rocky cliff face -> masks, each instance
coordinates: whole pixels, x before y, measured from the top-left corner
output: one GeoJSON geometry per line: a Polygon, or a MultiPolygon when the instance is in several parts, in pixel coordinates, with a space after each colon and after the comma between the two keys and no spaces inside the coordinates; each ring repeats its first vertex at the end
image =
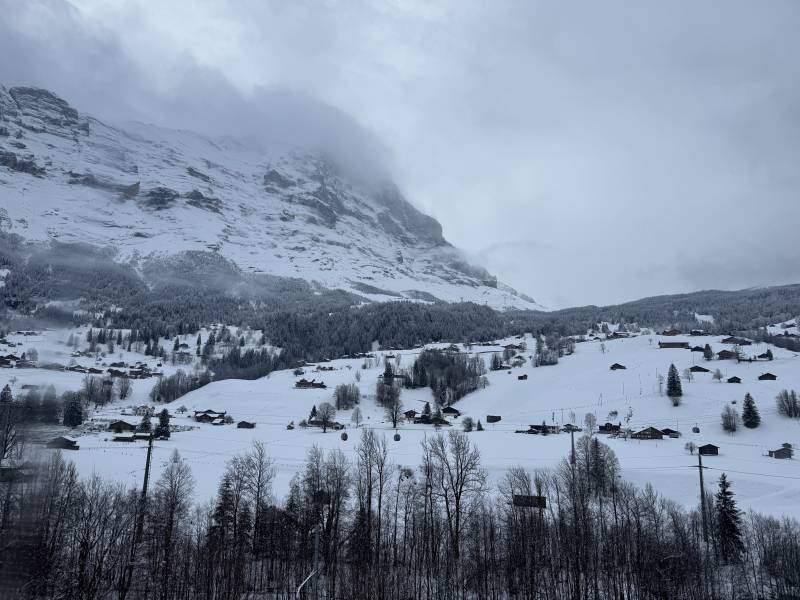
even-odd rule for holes
{"type": "Polygon", "coordinates": [[[411,205],[391,181],[365,183],[357,174],[343,173],[332,160],[315,153],[296,149],[266,149],[241,140],[208,138],[191,132],[171,130],[137,123],[114,127],[82,114],[50,91],[32,88],[0,88],[0,205],[5,211],[0,228],[33,241],[79,242],[114,248],[118,259],[138,264],[187,252],[206,251],[220,254],[245,272],[300,278],[326,288],[350,290],[372,299],[472,300],[501,308],[536,308],[535,302],[500,284],[484,269],[467,264],[459,252],[444,240],[440,224],[411,205]]]}

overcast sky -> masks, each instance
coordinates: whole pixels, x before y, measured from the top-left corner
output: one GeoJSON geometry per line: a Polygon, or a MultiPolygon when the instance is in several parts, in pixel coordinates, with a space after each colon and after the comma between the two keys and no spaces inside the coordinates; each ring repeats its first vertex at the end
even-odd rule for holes
{"type": "Polygon", "coordinates": [[[531,0],[280,0],[129,0],[120,3],[101,0],[0,0],[0,82],[9,85],[31,84],[52,88],[84,111],[115,119],[134,118],[217,133],[254,134],[253,122],[355,148],[351,159],[384,163],[412,203],[441,220],[446,237],[512,285],[552,307],[617,302],[660,293],[800,282],[797,245],[800,223],[800,1],[740,2],[535,2],[531,0]]]}

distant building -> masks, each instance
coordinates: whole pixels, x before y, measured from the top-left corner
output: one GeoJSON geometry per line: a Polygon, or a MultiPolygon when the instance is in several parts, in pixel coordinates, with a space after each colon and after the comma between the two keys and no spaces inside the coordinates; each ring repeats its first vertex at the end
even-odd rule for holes
{"type": "Polygon", "coordinates": [[[764,373],[758,377],[758,380],[762,381],[766,380],[773,381],[777,379],[777,376],[771,373],[764,373]]]}
{"type": "Polygon", "coordinates": [[[666,336],[676,336],[681,334],[682,333],[680,330],[673,328],[669,329],[668,329],[661,332],[661,335],[666,336]]]}
{"type": "Polygon", "coordinates": [[[518,376],[518,380],[523,381],[528,379],[528,375],[527,374],[523,374],[518,376]]]}
{"type": "Polygon", "coordinates": [[[717,353],[717,358],[720,360],[724,360],[737,359],[739,355],[735,352],[727,350],[722,350],[717,353]]]}
{"type": "Polygon", "coordinates": [[[309,381],[304,378],[299,380],[295,384],[295,388],[302,389],[324,389],[327,387],[324,382],[316,382],[315,379],[309,381]]]}
{"type": "Polygon", "coordinates": [[[621,429],[621,423],[615,424],[617,425],[607,422],[598,427],[598,433],[608,434],[612,434],[619,433],[621,429]]]}
{"type": "Polygon", "coordinates": [[[699,447],[698,450],[699,454],[705,456],[715,456],[719,454],[719,447],[713,444],[706,444],[699,447]]]}
{"type": "Polygon", "coordinates": [[[776,450],[768,451],[768,456],[773,458],[780,459],[791,459],[793,456],[793,450],[790,444],[784,444],[782,447],[776,450]]]}
{"type": "Polygon", "coordinates": [[[615,363],[610,366],[610,370],[614,371],[619,370],[625,370],[626,368],[625,366],[619,363],[615,363]]]}
{"type": "Polygon", "coordinates": [[[443,408],[441,412],[444,415],[455,417],[458,417],[462,414],[458,410],[451,406],[446,406],[448,407],[443,408]]]}
{"type": "Polygon", "coordinates": [[[59,436],[46,443],[47,448],[70,450],[78,450],[79,446],[76,440],[62,436],[59,436]]]}
{"type": "Polygon", "coordinates": [[[727,379],[727,383],[737,384],[741,384],[742,382],[741,378],[737,376],[734,376],[727,379]]]}
{"type": "Polygon", "coordinates": [[[659,341],[658,345],[660,349],[690,349],[689,343],[684,341],[682,342],[674,341],[676,342],[669,342],[659,341]]]}
{"type": "Polygon", "coordinates": [[[252,422],[245,421],[241,421],[237,424],[237,428],[242,429],[254,429],[256,425],[252,422]]]}
{"type": "Polygon", "coordinates": [[[631,439],[646,440],[658,440],[663,439],[663,435],[664,435],[662,431],[653,427],[648,427],[638,432],[631,434],[631,439]]]}
{"type": "Polygon", "coordinates": [[[486,418],[486,422],[492,424],[490,423],[495,423],[500,421],[502,416],[498,415],[487,415],[486,418]]]}
{"type": "Polygon", "coordinates": [[[130,432],[135,431],[136,426],[125,421],[121,420],[111,422],[108,426],[108,430],[115,433],[130,432]]]}
{"type": "Polygon", "coordinates": [[[695,365],[689,368],[690,372],[697,373],[705,373],[710,372],[710,370],[701,366],[697,365],[695,365]]]}
{"type": "Polygon", "coordinates": [[[416,418],[418,414],[415,410],[411,409],[404,412],[404,415],[407,420],[412,420],[416,418]]]}

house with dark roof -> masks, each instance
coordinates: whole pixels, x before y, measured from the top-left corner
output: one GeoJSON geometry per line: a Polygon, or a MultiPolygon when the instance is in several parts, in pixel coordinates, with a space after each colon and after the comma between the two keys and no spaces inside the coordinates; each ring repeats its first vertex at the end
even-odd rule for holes
{"type": "Polygon", "coordinates": [[[237,428],[242,429],[254,429],[256,425],[252,422],[244,421],[245,420],[238,422],[237,427],[237,428]]]}
{"type": "Polygon", "coordinates": [[[787,443],[788,444],[783,444],[781,448],[774,450],[768,451],[768,456],[773,458],[780,459],[791,459],[793,456],[793,450],[792,445],[787,443]]]}
{"type": "Polygon", "coordinates": [[[662,431],[653,427],[648,427],[638,432],[631,434],[631,439],[646,440],[658,440],[663,439],[663,435],[664,435],[662,431]]]}
{"type": "Polygon", "coordinates": [[[108,424],[108,430],[115,433],[130,432],[135,431],[136,427],[135,425],[122,420],[118,420],[112,422],[108,424]]]}
{"type": "Polygon", "coordinates": [[[690,349],[689,343],[684,341],[671,341],[669,342],[659,341],[658,345],[660,349],[690,349]]]}
{"type": "Polygon", "coordinates": [[[619,370],[625,370],[626,368],[625,366],[619,363],[615,363],[610,366],[610,370],[614,371],[619,370]]]}
{"type": "Polygon", "coordinates": [[[722,350],[717,353],[717,357],[719,360],[723,360],[738,359],[738,353],[729,350],[722,350]]]}
{"type": "Polygon", "coordinates": [[[701,366],[697,365],[693,365],[693,366],[689,368],[690,372],[697,373],[706,373],[710,372],[710,370],[701,366]]]}
{"type": "Polygon", "coordinates": [[[59,436],[46,443],[46,447],[55,449],[72,450],[78,450],[79,446],[76,440],[63,436],[59,436]]]}
{"type": "Polygon", "coordinates": [[[766,380],[773,381],[777,379],[777,376],[771,373],[767,372],[759,376],[758,379],[760,381],[764,381],[766,380]]]}
{"type": "Polygon", "coordinates": [[[598,427],[598,433],[607,434],[612,434],[619,433],[621,429],[621,423],[615,424],[609,423],[611,422],[607,422],[598,427]]]}
{"type": "Polygon", "coordinates": [[[669,329],[668,329],[661,332],[661,335],[666,336],[676,336],[681,334],[681,331],[677,329],[673,328],[669,329]]]}
{"type": "Polygon", "coordinates": [[[739,384],[743,383],[740,377],[736,376],[733,376],[727,379],[727,383],[739,384]]]}
{"type": "Polygon", "coordinates": [[[451,406],[446,406],[448,407],[443,408],[441,412],[444,415],[455,417],[458,417],[462,414],[458,410],[451,406]]]}
{"type": "Polygon", "coordinates": [[[719,454],[719,447],[713,444],[706,444],[699,447],[698,450],[699,454],[705,456],[715,456],[719,454]]]}
{"type": "Polygon", "coordinates": [[[404,415],[407,420],[412,420],[416,418],[418,414],[415,410],[411,409],[404,412],[404,415]]]}

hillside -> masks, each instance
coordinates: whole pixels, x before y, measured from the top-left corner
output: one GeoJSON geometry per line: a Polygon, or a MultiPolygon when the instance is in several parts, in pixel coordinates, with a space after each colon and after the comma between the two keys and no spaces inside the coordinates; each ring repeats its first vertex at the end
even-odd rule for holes
{"type": "Polygon", "coordinates": [[[313,291],[340,289],[370,300],[471,301],[499,308],[539,308],[533,300],[500,283],[483,268],[471,265],[444,239],[440,223],[416,209],[387,177],[340,168],[335,160],[318,152],[229,138],[220,139],[138,123],[112,126],[82,113],[48,90],[0,86],[0,233],[17,235],[27,242],[91,245],[150,279],[164,268],[178,270],[188,256],[194,262],[224,259],[238,275],[266,275],[307,282],[313,291]]]}
{"type": "MultiPolygon", "coordinates": [[[[638,440],[602,436],[619,458],[624,478],[644,487],[646,483],[683,506],[695,506],[697,498],[697,458],[685,450],[686,442],[718,444],[721,454],[704,458],[709,486],[724,471],[732,481],[741,506],[777,515],[800,516],[800,466],[797,460],[774,460],[765,454],[788,442],[800,448],[800,422],[777,414],[775,396],[783,389],[800,389],[800,356],[773,346],[773,362],[704,361],[701,354],[683,349],[658,349],[659,340],[687,339],[693,345],[710,344],[715,351],[732,348],[716,336],[679,338],[645,335],[624,339],[577,343],[575,354],[562,358],[556,366],[533,368],[529,359],[520,367],[487,373],[488,385],[454,404],[463,415],[482,421],[486,431],[468,434],[481,451],[481,460],[495,482],[512,466],[520,465],[530,470],[555,467],[570,451],[569,434],[529,435],[514,432],[544,423],[562,425],[571,421],[583,427],[585,414],[592,413],[601,424],[608,420],[637,431],[650,426],[676,429],[682,433],[680,439],[638,440]],[[724,432],[720,424],[720,414],[727,405],[739,411],[746,392],[753,394],[763,422],[753,431],[742,427],[734,434],[724,432]],[[676,408],[659,389],[658,375],[665,375],[671,362],[681,371],[694,364],[711,369],[682,381],[684,396],[676,408]],[[742,384],[719,383],[711,375],[718,367],[726,378],[739,376],[742,384]],[[758,381],[758,375],[768,371],[778,376],[776,381],[758,381]],[[486,415],[501,415],[501,422],[488,424],[486,415]],[[610,364],[623,363],[625,370],[610,371],[610,364]]],[[[388,437],[391,461],[414,468],[420,461],[420,441],[436,433],[434,427],[404,422],[399,426],[400,441],[392,440],[394,432],[374,398],[376,381],[382,372],[380,359],[365,369],[363,359],[340,359],[305,368],[303,377],[325,382],[327,389],[295,389],[298,376],[287,370],[253,381],[231,380],[214,382],[165,406],[174,416],[172,424],[194,429],[175,432],[170,440],[155,443],[154,470],[158,475],[176,448],[197,473],[199,500],[211,497],[226,463],[256,440],[262,440],[277,464],[276,492],[282,495],[312,445],[339,449],[352,459],[362,431],[368,428],[388,437]],[[287,430],[286,424],[307,418],[312,406],[331,400],[334,387],[340,383],[356,383],[362,392],[363,425],[355,429],[350,410],[339,411],[335,419],[346,425],[347,441],[342,440],[338,431],[323,433],[317,428],[287,430]],[[225,411],[235,419],[255,422],[255,430],[196,423],[191,416],[194,410],[225,411]],[[184,405],[189,413],[177,412],[184,405]]],[[[142,476],[144,443],[116,443],[104,428],[109,421],[121,418],[135,424],[140,418],[129,414],[133,406],[145,404],[153,379],[134,381],[131,398],[94,411],[86,433],[77,437],[81,450],[67,454],[84,474],[97,473],[135,486],[142,476]]],[[[0,385],[12,380],[14,394],[21,393],[23,385],[52,381],[60,391],[80,388],[84,376],[77,373],[51,373],[37,369],[0,369],[0,385]]],[[[40,357],[64,361],[69,349],[62,344],[69,331],[52,331],[39,337],[8,336],[28,347],[40,347],[40,357]]],[[[425,401],[434,401],[429,388],[402,391],[403,408],[421,411],[425,401]]],[[[376,353],[376,358],[399,355],[400,367],[410,367],[420,349],[376,353]]],[[[502,345],[461,348],[489,359],[502,345]]],[[[758,343],[744,348],[747,356],[763,353],[768,345],[758,343]]],[[[179,368],[166,363],[162,369],[167,375],[179,368]]],[[[451,418],[452,429],[460,429],[460,418],[451,418]]],[[[188,335],[185,339],[192,345],[195,335],[188,335]]],[[[76,331],[76,338],[86,334],[83,329],[76,331]]],[[[529,350],[535,341],[526,338],[529,350]]]]}

